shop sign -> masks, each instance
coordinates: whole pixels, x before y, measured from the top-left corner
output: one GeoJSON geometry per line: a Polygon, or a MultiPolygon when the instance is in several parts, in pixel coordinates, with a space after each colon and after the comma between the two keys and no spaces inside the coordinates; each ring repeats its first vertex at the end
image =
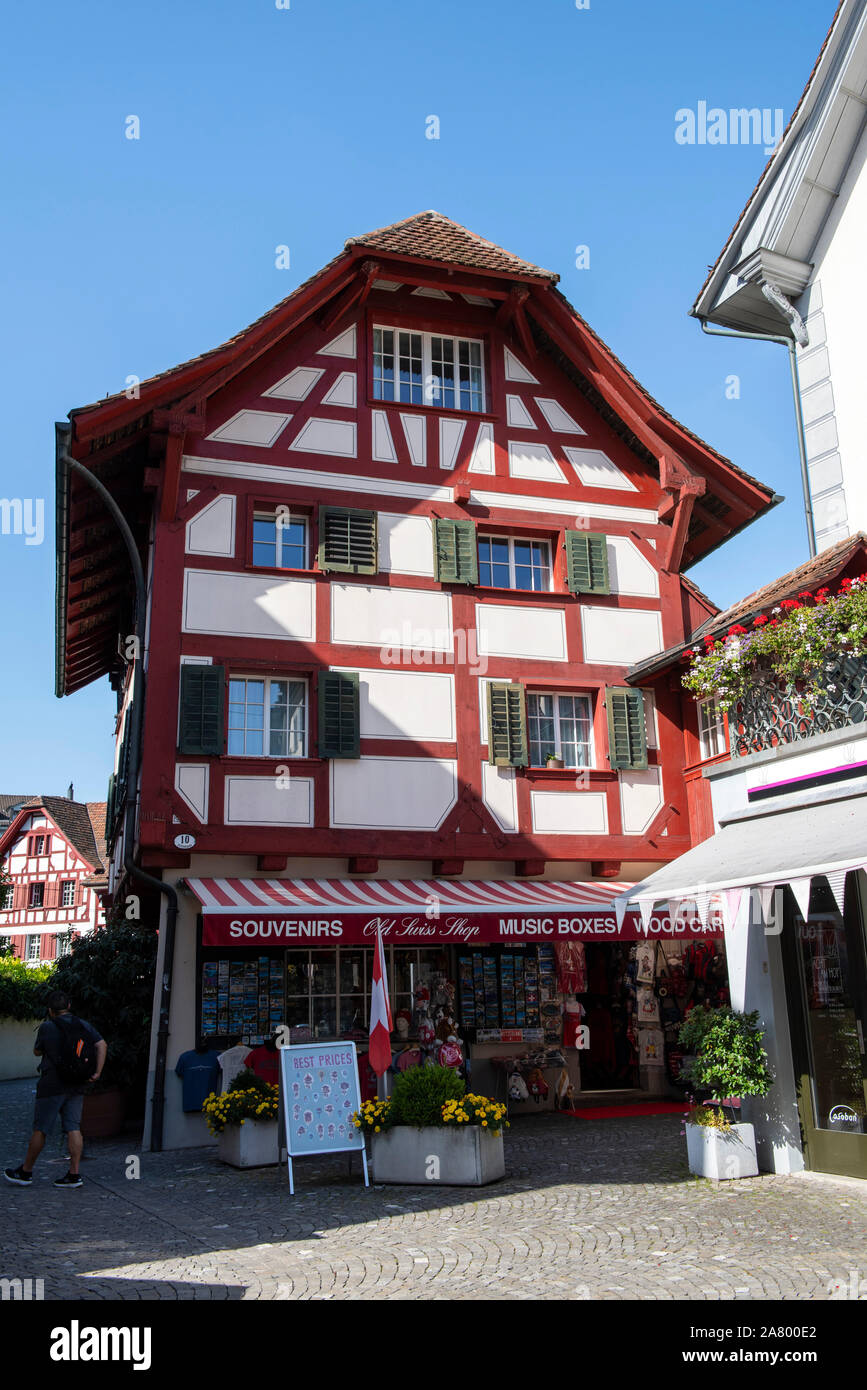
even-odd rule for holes
{"type": "Polygon", "coordinates": [[[290,1191],[294,1192],[292,1158],[342,1152],[358,1152],[362,1155],[365,1185],[369,1184],[363,1132],[353,1126],[351,1115],[360,1108],[360,1088],[355,1042],[314,1043],[279,1047],[281,1125],[288,1157],[290,1191]]]}

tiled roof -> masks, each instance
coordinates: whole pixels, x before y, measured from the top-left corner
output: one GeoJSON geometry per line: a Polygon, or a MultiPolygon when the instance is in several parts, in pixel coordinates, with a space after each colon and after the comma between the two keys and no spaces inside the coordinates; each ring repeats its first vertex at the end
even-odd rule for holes
{"type": "Polygon", "coordinates": [[[106,847],[106,817],[107,803],[102,801],[97,803],[86,803],[87,812],[91,823],[96,847],[101,863],[105,864],[107,856],[106,847]]]}
{"type": "Polygon", "coordinates": [[[103,872],[105,803],[80,803],[61,797],[45,796],[32,798],[26,806],[43,808],[76,851],[87,862],[98,872],[103,872]],[[102,805],[103,840],[100,850],[89,808],[102,805]]]}
{"type": "Polygon", "coordinates": [[[520,258],[435,211],[428,210],[393,224],[346,240],[345,247],[362,246],[395,254],[452,264],[468,265],[477,269],[532,276],[557,283],[558,275],[520,258]]]}

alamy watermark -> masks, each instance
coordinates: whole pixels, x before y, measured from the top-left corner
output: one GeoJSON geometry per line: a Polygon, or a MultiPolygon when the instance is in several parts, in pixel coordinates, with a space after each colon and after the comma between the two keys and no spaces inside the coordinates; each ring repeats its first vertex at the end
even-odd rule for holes
{"type": "Polygon", "coordinates": [[[26,545],[42,545],[45,534],[45,503],[43,498],[0,498],[0,535],[24,535],[26,545]]]}
{"type": "Polygon", "coordinates": [[[700,100],[694,108],[679,108],[675,114],[675,141],[682,145],[761,145],[768,156],[776,149],[782,137],[784,126],[784,114],[782,108],[709,108],[706,101],[700,100]]]}

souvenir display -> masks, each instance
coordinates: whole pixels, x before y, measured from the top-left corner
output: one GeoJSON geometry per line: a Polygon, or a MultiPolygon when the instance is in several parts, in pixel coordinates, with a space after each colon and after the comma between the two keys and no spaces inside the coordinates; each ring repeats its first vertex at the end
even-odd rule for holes
{"type": "Polygon", "coordinates": [[[201,972],[201,1033],[203,1037],[214,1038],[239,1035],[249,1044],[255,1046],[271,1035],[284,1020],[284,974],[282,961],[262,956],[257,959],[242,962],[225,960],[203,962],[201,972]]]}

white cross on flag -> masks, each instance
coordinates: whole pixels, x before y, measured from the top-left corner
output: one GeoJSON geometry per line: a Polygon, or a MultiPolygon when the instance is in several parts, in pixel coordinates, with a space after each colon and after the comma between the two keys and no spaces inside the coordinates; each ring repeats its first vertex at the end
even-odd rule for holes
{"type": "Polygon", "coordinates": [[[374,957],[371,996],[368,1062],[377,1076],[382,1076],[391,1064],[391,1052],[390,1035],[393,1026],[388,994],[384,947],[381,930],[377,929],[377,942],[374,957]]]}

